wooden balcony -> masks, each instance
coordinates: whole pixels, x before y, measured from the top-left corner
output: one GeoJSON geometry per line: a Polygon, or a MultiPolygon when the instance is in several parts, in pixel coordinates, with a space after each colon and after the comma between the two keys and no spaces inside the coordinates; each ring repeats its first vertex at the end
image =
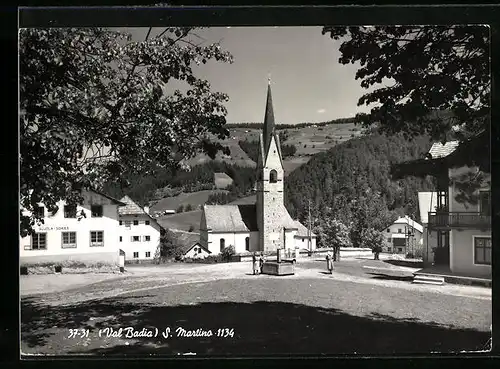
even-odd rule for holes
{"type": "Polygon", "coordinates": [[[436,229],[447,230],[455,228],[464,229],[482,229],[486,230],[491,229],[491,216],[477,212],[429,212],[428,217],[428,229],[436,229]]]}

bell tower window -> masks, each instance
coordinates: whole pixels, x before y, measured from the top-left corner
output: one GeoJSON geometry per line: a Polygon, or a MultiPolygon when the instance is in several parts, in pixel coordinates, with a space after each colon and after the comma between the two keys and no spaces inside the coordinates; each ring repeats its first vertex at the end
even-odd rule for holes
{"type": "Polygon", "coordinates": [[[276,183],[277,181],[277,171],[275,170],[271,170],[270,175],[270,183],[276,183]]]}

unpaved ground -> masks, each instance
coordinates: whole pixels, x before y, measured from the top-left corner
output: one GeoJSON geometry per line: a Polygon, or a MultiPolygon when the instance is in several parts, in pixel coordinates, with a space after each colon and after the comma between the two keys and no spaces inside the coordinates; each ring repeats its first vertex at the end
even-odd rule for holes
{"type": "Polygon", "coordinates": [[[284,278],[291,280],[308,278],[321,279],[328,279],[346,282],[368,284],[381,287],[468,297],[487,300],[491,299],[491,288],[455,285],[446,285],[438,286],[413,284],[407,280],[398,280],[397,277],[411,278],[412,268],[399,267],[378,261],[358,259],[340,262],[332,275],[326,273],[322,261],[298,262],[295,275],[282,277],[263,275],[255,276],[251,274],[251,262],[206,265],[200,264],[183,264],[136,266],[130,266],[123,275],[62,275],[22,276],[21,281],[21,297],[39,295],[42,301],[55,305],[59,305],[120,296],[128,293],[144,291],[182,284],[209,282],[224,279],[265,279],[284,278]],[[370,268],[381,268],[378,272],[395,276],[395,281],[388,278],[381,279],[371,273],[378,270],[363,268],[363,266],[370,268]]]}

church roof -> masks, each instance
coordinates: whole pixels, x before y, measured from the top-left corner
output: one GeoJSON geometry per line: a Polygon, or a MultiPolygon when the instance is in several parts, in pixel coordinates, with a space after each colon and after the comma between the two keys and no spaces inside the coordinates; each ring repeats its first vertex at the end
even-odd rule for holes
{"type": "Polygon", "coordinates": [[[281,151],[281,147],[278,135],[276,135],[274,113],[272,99],[270,79],[269,81],[267,95],[266,107],[264,121],[263,131],[262,136],[262,140],[260,146],[261,153],[263,162],[262,161],[262,165],[265,166],[270,147],[272,141],[272,137],[276,138],[276,143],[278,152],[281,160],[282,156],[281,151]]]}
{"type": "Polygon", "coordinates": [[[275,125],[273,107],[271,89],[270,81],[269,81],[267,93],[266,109],[265,112],[263,132],[264,140],[264,147],[267,151],[270,142],[270,138],[273,133],[275,129],[275,125]]]}
{"type": "Polygon", "coordinates": [[[205,205],[203,208],[205,215],[207,228],[216,232],[237,231],[245,231],[249,232],[258,230],[257,225],[256,207],[255,203],[250,205],[205,205]]]}
{"type": "MultiPolygon", "coordinates": [[[[301,223],[297,220],[294,220],[295,227],[297,228],[297,236],[303,237],[307,237],[308,235],[308,231],[306,227],[301,223]]],[[[311,236],[314,237],[316,236],[311,230],[311,236]]]]}

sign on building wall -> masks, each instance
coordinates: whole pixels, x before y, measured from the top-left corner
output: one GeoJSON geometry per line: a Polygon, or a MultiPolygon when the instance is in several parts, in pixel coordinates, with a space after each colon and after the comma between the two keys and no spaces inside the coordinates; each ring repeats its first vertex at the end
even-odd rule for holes
{"type": "Polygon", "coordinates": [[[38,228],[38,231],[65,231],[69,230],[69,227],[67,226],[42,226],[38,228]]]}

